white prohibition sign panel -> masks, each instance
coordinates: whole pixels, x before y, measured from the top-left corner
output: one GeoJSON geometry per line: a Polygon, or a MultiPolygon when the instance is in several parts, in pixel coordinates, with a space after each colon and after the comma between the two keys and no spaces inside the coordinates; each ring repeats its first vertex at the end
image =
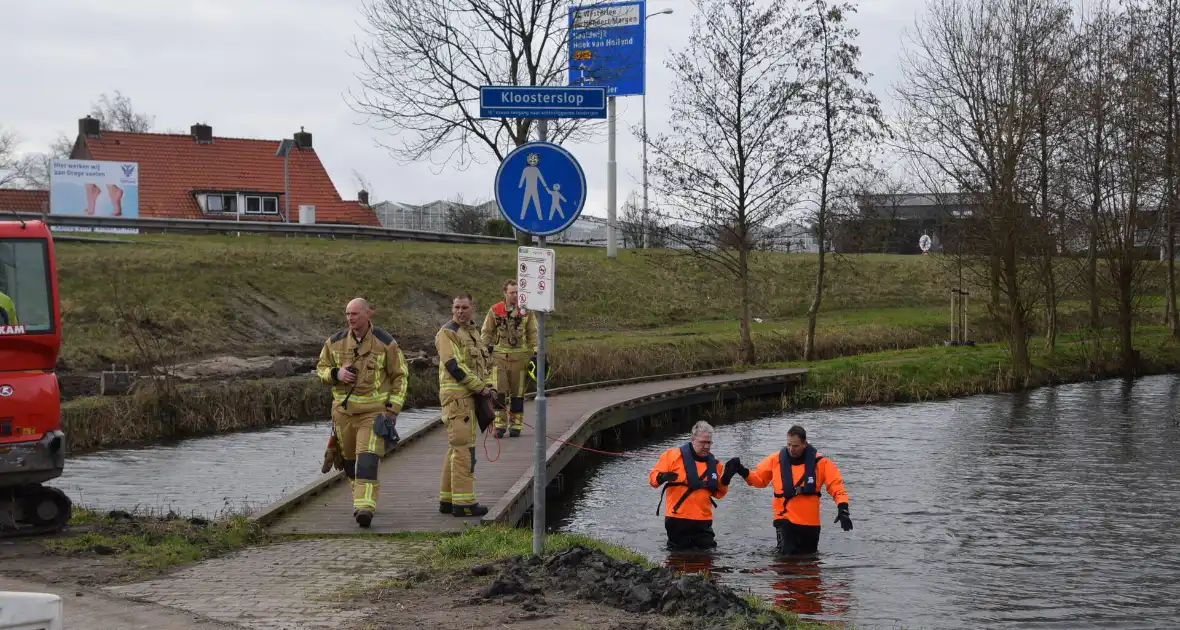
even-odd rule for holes
{"type": "Polygon", "coordinates": [[[518,303],[520,307],[537,312],[552,312],[554,308],[555,280],[554,276],[555,264],[555,253],[553,249],[525,247],[518,247],[517,267],[518,303]]]}

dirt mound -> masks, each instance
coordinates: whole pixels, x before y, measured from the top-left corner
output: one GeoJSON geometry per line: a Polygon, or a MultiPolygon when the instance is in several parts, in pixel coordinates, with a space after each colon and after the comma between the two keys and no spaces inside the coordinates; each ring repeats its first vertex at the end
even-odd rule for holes
{"type": "Polygon", "coordinates": [[[571,594],[580,599],[601,603],[635,613],[656,613],[664,615],[685,615],[712,623],[718,628],[727,627],[734,616],[747,618],[745,627],[769,630],[793,628],[793,624],[783,616],[757,609],[731,589],[695,574],[678,574],[669,567],[647,569],[637,563],[615,560],[599,550],[578,546],[556,554],[543,562],[539,558],[518,556],[490,565],[480,565],[470,570],[473,575],[494,575],[494,579],[479,594],[484,599],[500,598],[520,604],[528,611],[545,608],[543,594],[551,589],[571,594]]]}

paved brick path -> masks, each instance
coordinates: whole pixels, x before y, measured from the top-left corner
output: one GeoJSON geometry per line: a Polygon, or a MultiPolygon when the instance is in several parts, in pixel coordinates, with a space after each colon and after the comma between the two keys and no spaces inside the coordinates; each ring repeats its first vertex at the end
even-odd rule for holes
{"type": "MultiPolygon", "coordinates": [[[[414,559],[427,543],[384,537],[356,537],[293,541],[253,548],[190,566],[162,579],[106,588],[110,594],[175,608],[236,627],[263,630],[339,629],[354,626],[368,614],[369,610],[338,601],[341,592],[356,591],[364,585],[403,574],[414,567],[414,559]]],[[[217,626],[192,626],[196,630],[217,626]]],[[[167,629],[173,626],[143,626],[167,629]]],[[[99,627],[83,625],[87,630],[99,627]]]]}
{"type": "Polygon", "coordinates": [[[41,583],[7,576],[0,576],[0,590],[51,593],[58,595],[63,600],[64,618],[64,628],[86,630],[231,630],[239,627],[211,621],[202,620],[189,613],[147,603],[129,601],[84,588],[41,583]]]}

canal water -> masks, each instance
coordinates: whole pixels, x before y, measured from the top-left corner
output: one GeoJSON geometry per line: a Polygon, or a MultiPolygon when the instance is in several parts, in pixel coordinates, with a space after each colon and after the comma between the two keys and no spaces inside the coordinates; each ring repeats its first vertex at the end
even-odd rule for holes
{"type": "MultiPolygon", "coordinates": [[[[655,514],[658,492],[646,484],[653,457],[601,457],[550,510],[554,525],[564,531],[587,533],[634,548],[656,561],[695,571],[710,571],[726,584],[755,593],[807,618],[848,622],[859,628],[1039,628],[1180,627],[1180,406],[1180,376],[1156,376],[1129,383],[1115,380],[932,403],[851,408],[768,415],[718,422],[713,450],[721,459],[739,455],[749,468],[782,446],[791,423],[805,425],[811,441],[840,467],[850,498],[854,530],[846,533],[833,523],[835,508],[826,492],[821,511],[823,528],[818,557],[791,561],[775,560],[770,489],[753,489],[737,478],[714,515],[719,547],[709,555],[675,555],[664,550],[663,518],[655,514]]],[[[187,440],[171,445],[103,452],[69,459],[65,475],[54,482],[79,503],[104,509],[150,509],[214,517],[223,510],[264,505],[318,478],[328,422],[187,440]]],[[[684,443],[688,434],[626,444],[633,454],[658,451],[684,443]]],[[[402,433],[437,416],[437,408],[403,412],[398,421],[402,433]]]]}
{"type": "MultiPolygon", "coordinates": [[[[951,401],[777,414],[716,426],[712,451],[721,458],[739,456],[749,469],[784,444],[788,427],[797,422],[807,428],[809,441],[838,464],[848,492],[854,529],[846,533],[834,522],[836,508],[827,492],[821,501],[822,535],[817,557],[783,562],[773,558],[772,490],[748,487],[737,477],[714,513],[719,547],[708,555],[671,554],[664,550],[663,518],[655,514],[658,492],[646,483],[654,458],[608,457],[589,472],[560,528],[590,534],[640,550],[653,560],[692,570],[708,570],[733,587],[750,590],[808,618],[847,622],[858,628],[1147,628],[1180,627],[1180,376],[1159,376],[1128,383],[1116,380],[951,401]]],[[[685,443],[688,433],[646,444],[628,444],[637,451],[656,452],[685,443]]]]}
{"type": "MultiPolygon", "coordinates": [[[[105,451],[69,458],[63,476],[49,483],[65,491],[77,504],[100,509],[144,510],[164,514],[171,510],[185,516],[215,517],[230,511],[236,512],[267,505],[321,477],[322,458],[331,431],[329,420],[320,422],[283,426],[260,431],[244,432],[189,439],[166,445],[105,451]]],[[[437,417],[440,408],[409,409],[398,415],[397,429],[401,435],[437,417]]]]}

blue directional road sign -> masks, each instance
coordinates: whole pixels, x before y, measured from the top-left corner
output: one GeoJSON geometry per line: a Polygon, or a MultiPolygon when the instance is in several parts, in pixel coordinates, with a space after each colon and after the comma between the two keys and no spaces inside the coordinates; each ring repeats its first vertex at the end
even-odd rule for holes
{"type": "Polygon", "coordinates": [[[581,166],[571,153],[561,146],[550,142],[530,142],[517,147],[502,160],[496,175],[495,186],[496,201],[505,219],[518,230],[536,236],[548,236],[565,230],[577,219],[584,205],[587,188],[585,175],[581,166]]]}
{"type": "Polygon", "coordinates": [[[568,16],[569,60],[569,84],[580,86],[604,86],[608,97],[645,94],[645,62],[646,6],[643,0],[636,1],[586,5],[570,7],[568,16]]]}
{"type": "Polygon", "coordinates": [[[607,118],[607,105],[605,88],[596,86],[480,86],[480,118],[607,118]]]}

